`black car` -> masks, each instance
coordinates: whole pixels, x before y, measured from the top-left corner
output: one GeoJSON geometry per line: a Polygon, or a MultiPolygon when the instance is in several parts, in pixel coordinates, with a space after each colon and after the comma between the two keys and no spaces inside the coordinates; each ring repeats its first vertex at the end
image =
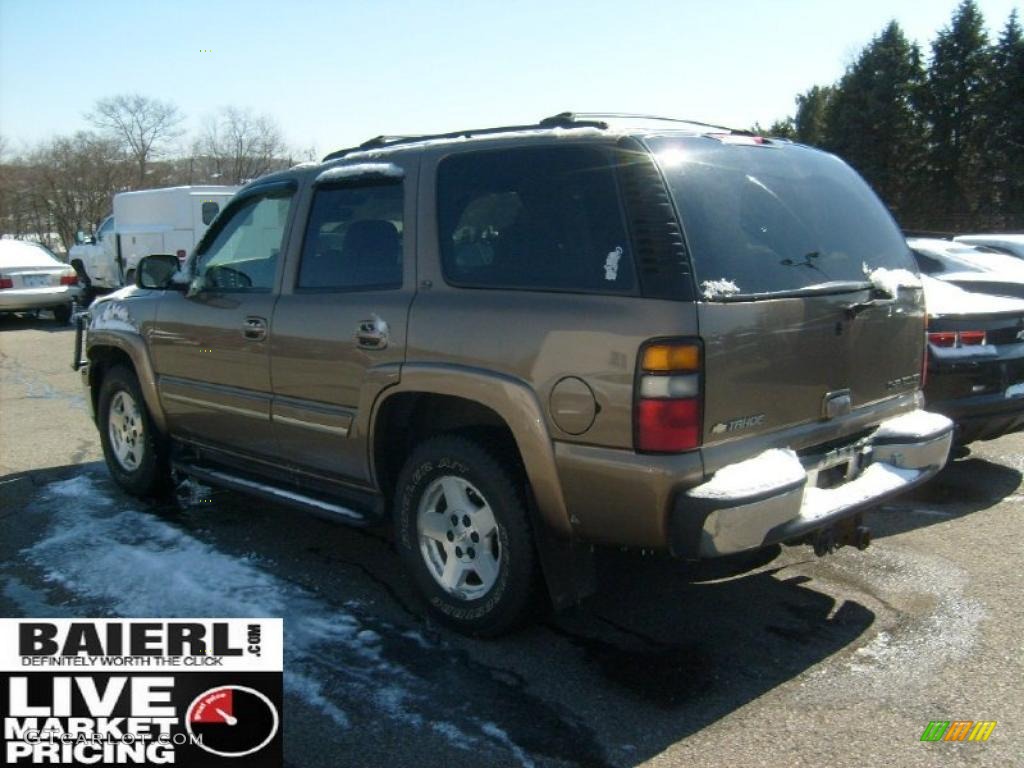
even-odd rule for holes
{"type": "Polygon", "coordinates": [[[962,445],[978,440],[986,440],[1024,429],[1024,300],[969,292],[947,283],[923,275],[928,314],[928,357],[924,390],[928,409],[946,415],[956,423],[955,442],[962,445]]]}
{"type": "Polygon", "coordinates": [[[908,242],[921,273],[954,285],[971,292],[1024,298],[1024,260],[1011,256],[987,246],[976,246],[956,241],[928,238],[909,238],[908,242]]]}

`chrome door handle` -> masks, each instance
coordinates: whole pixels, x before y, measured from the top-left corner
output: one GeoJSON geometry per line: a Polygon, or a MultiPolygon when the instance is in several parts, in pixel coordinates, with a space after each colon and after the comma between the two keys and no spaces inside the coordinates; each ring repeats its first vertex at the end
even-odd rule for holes
{"type": "Polygon", "coordinates": [[[245,319],[243,329],[243,335],[247,340],[260,341],[264,340],[267,335],[267,324],[265,319],[260,317],[250,316],[245,319]]]}
{"type": "Polygon", "coordinates": [[[361,349],[380,350],[387,347],[389,340],[389,328],[387,322],[374,314],[370,319],[360,322],[355,336],[357,344],[361,349]]]}

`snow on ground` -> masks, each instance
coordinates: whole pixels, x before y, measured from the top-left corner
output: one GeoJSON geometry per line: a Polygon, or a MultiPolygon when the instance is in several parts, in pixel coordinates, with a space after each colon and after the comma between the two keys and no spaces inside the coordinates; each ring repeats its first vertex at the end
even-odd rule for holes
{"type": "MultiPolygon", "coordinates": [[[[260,568],[258,560],[225,554],[157,516],[124,505],[123,497],[109,496],[96,478],[84,475],[45,486],[38,502],[29,507],[29,513],[46,514],[53,519],[48,534],[20,553],[32,565],[41,570],[46,580],[119,616],[284,617],[285,629],[285,690],[331,720],[338,729],[352,728],[352,707],[373,708],[375,718],[388,719],[400,726],[427,729],[460,750],[488,747],[508,752],[522,766],[533,766],[527,754],[493,723],[465,712],[436,711],[432,683],[386,657],[382,649],[382,634],[393,635],[421,648],[439,648],[413,629],[403,633],[378,621],[372,626],[358,615],[358,604],[330,605],[303,588],[280,579],[260,568]],[[458,717],[458,725],[445,717],[458,717]]],[[[6,595],[39,616],[39,597],[29,589],[7,589],[6,595]]]]}

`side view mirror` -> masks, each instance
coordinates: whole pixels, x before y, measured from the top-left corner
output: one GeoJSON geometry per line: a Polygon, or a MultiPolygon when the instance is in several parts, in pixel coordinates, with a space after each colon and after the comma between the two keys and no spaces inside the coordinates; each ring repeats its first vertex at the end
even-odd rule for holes
{"type": "Polygon", "coordinates": [[[152,254],[140,260],[135,271],[135,285],[140,288],[162,290],[185,290],[188,286],[187,282],[179,283],[174,281],[173,277],[180,270],[180,264],[177,257],[172,254],[152,254]]]}

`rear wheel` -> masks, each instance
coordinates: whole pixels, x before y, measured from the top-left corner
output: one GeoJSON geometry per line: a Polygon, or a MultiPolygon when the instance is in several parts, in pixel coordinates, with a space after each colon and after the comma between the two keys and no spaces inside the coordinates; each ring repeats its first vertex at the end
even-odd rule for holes
{"type": "Polygon", "coordinates": [[[434,614],[463,633],[493,637],[513,629],[525,619],[533,605],[538,576],[533,539],[519,474],[493,456],[478,443],[460,436],[441,436],[422,443],[408,460],[398,479],[395,510],[398,545],[403,560],[434,614]]]}
{"type": "Polygon", "coordinates": [[[72,312],[71,304],[65,304],[53,308],[54,319],[61,325],[66,325],[70,320],[72,312]]]}
{"type": "Polygon", "coordinates": [[[117,483],[128,492],[137,496],[148,496],[163,490],[169,482],[169,471],[163,437],[158,433],[146,407],[136,375],[128,368],[118,366],[111,369],[104,377],[100,388],[98,410],[101,441],[105,459],[110,472],[117,483]]]}

